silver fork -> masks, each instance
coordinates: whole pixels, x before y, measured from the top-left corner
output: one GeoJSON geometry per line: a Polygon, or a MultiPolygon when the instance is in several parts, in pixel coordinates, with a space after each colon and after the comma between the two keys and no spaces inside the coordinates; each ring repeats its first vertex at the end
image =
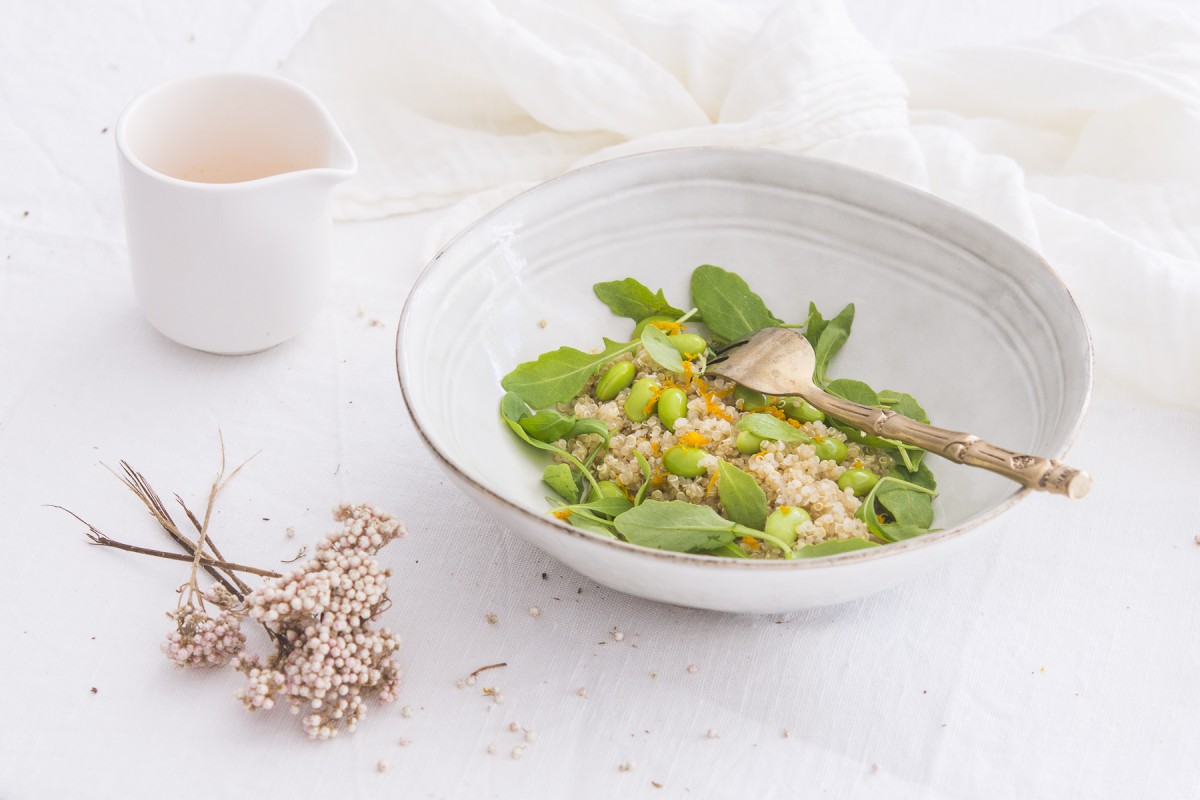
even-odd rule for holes
{"type": "Polygon", "coordinates": [[[705,372],[728,378],[752,390],[775,396],[798,396],[832,417],[868,433],[914,445],[958,463],[989,470],[1036,490],[1045,491],[1077,499],[1086,495],[1091,487],[1091,479],[1088,473],[1050,459],[1014,452],[989,443],[973,435],[924,424],[889,409],[872,408],[837,397],[822,390],[812,380],[816,359],[812,346],[803,335],[792,329],[770,328],[757,332],[747,340],[730,345],[709,362],[705,372]]]}

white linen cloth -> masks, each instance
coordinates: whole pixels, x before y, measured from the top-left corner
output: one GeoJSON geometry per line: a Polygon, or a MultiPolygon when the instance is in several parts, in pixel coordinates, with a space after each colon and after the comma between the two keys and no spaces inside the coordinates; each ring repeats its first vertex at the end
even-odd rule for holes
{"type": "MultiPolygon", "coordinates": [[[[199,4],[186,0],[0,0],[0,451],[0,799],[9,800],[208,798],[630,798],[832,798],[836,800],[1128,800],[1193,800],[1200,795],[1200,551],[1195,503],[1200,415],[1098,393],[1070,460],[1093,471],[1097,486],[1081,504],[1038,496],[1019,503],[956,560],[902,586],[841,607],[777,616],[724,615],[671,607],[610,592],[565,569],[496,524],[454,488],[425,451],[403,410],[393,367],[395,323],[442,211],[334,227],[336,281],[327,306],[309,332],[262,354],[226,359],[185,349],[157,334],[138,314],[129,276],[112,139],[112,122],[136,93],[181,74],[227,69],[274,70],[326,0],[199,4]],[[232,696],[242,683],[233,672],[176,671],[159,652],[187,566],[86,546],[80,524],[42,503],[61,503],[113,535],[146,547],[171,547],[133,498],[100,466],[128,458],[160,491],[202,508],[217,462],[218,427],[234,464],[262,449],[218,499],[213,532],[226,556],[265,567],[291,558],[330,529],[328,509],[341,500],[371,502],[402,517],[410,535],[384,549],[393,603],[381,621],[402,635],[400,699],[371,709],[357,732],[323,744],[308,742],[286,710],[248,716],[232,696]],[[467,691],[454,680],[496,661],[508,661],[467,691]],[[498,686],[507,700],[497,705],[479,690],[498,686]],[[508,729],[515,722],[537,733],[534,743],[508,729]]],[[[1089,8],[1096,0],[1026,0],[965,4],[958,0],[847,0],[853,18],[872,42],[893,52],[918,44],[983,46],[1045,30],[1089,8]]],[[[1162,82],[1181,74],[1167,64],[1162,82]]]]}
{"type": "Polygon", "coordinates": [[[360,155],[362,171],[340,194],[339,216],[364,219],[464,202],[432,235],[428,255],[460,226],[503,200],[565,170],[630,153],[693,145],[761,146],[811,154],[866,168],[932,192],[985,217],[1043,252],[1074,293],[1092,327],[1100,381],[1140,397],[1200,408],[1200,98],[1200,8],[1099,8],[1052,33],[1016,44],[905,54],[890,63],[857,31],[839,0],[760,1],[610,0],[342,0],[323,13],[289,59],[287,70],[322,95],[360,155]]]}

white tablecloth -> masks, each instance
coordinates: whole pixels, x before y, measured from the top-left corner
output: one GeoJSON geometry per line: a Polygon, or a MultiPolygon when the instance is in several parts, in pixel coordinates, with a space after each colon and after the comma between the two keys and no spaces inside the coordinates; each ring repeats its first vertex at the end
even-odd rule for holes
{"type": "MultiPolygon", "coordinates": [[[[296,340],[254,357],[220,358],[177,347],[150,328],[136,309],[127,272],[111,127],[123,103],[145,87],[177,75],[222,68],[274,69],[324,2],[242,4],[26,2],[0,4],[0,509],[0,678],[0,798],[277,796],[318,797],[1047,797],[1196,797],[1200,791],[1200,550],[1195,505],[1200,417],[1162,407],[1132,406],[1101,392],[1070,460],[1092,470],[1097,489],[1081,504],[1031,497],[970,553],[920,580],[854,604],[773,618],[723,615],[653,604],[604,590],[551,561],[489,520],[449,484],[422,449],[399,401],[392,362],[396,316],[421,264],[417,254],[436,214],[336,227],[336,291],[316,325],[296,340]],[[113,536],[156,548],[169,545],[135,500],[102,466],[126,458],[162,491],[201,506],[218,463],[218,428],[234,463],[262,450],[219,499],[213,532],[229,558],[266,565],[288,558],[332,528],[328,510],[340,500],[373,503],[404,518],[411,533],[382,554],[395,573],[386,623],[402,635],[400,701],[373,708],[357,734],[311,743],[286,711],[248,716],[233,698],[236,674],[175,670],[158,652],[185,566],[85,546],[80,524],[45,503],[63,504],[113,536]],[[480,665],[508,662],[463,690],[454,683],[480,665]],[[534,742],[508,730],[512,721],[537,734],[534,742]],[[503,705],[483,695],[483,687],[500,689],[503,705]]],[[[989,42],[1045,29],[1094,4],[1087,0],[966,6],[942,0],[897,4],[859,0],[850,11],[880,47],[989,42]]]]}

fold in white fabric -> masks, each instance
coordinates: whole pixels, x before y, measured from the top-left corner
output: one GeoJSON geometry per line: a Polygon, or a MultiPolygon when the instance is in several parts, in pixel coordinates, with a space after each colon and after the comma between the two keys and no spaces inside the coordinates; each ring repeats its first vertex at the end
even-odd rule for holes
{"type": "Polygon", "coordinates": [[[341,0],[321,15],[288,60],[287,73],[310,86],[327,102],[361,159],[361,174],[340,193],[334,213],[345,219],[366,219],[457,204],[436,232],[430,252],[464,224],[516,193],[570,169],[620,155],[680,146],[727,144],[802,152],[872,170],[943,197],[991,221],[1039,249],[1062,275],[1084,311],[1095,341],[1100,384],[1131,397],[1200,408],[1200,13],[1177,7],[1100,8],[1042,37],[1014,44],[906,54],[889,61],[859,34],[838,0],[788,2],[583,0],[341,0]]]}

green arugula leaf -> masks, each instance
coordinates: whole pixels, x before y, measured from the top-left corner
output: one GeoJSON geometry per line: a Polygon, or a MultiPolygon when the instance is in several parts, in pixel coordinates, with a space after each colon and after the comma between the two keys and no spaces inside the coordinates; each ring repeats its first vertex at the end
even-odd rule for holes
{"type": "Polygon", "coordinates": [[[712,265],[702,265],[693,272],[691,280],[691,293],[693,305],[697,308],[706,325],[719,341],[731,342],[763,329],[784,324],[766,306],[761,297],[752,291],[744,279],[734,273],[712,265]]]}
{"type": "Polygon", "coordinates": [[[599,519],[578,513],[572,513],[565,521],[572,526],[593,533],[615,540],[619,539],[612,529],[611,524],[599,519]]]}
{"type": "Polygon", "coordinates": [[[544,408],[529,416],[524,417],[519,420],[521,427],[533,438],[539,441],[550,443],[566,438],[576,425],[576,417],[563,414],[552,408],[544,408]]]}
{"type": "Polygon", "coordinates": [[[854,304],[849,304],[836,316],[823,326],[819,340],[809,339],[815,350],[816,363],[814,371],[814,378],[818,384],[824,384],[826,380],[825,375],[829,363],[846,342],[850,334],[855,312],[854,304]]]}
{"type": "Polygon", "coordinates": [[[936,489],[936,479],[927,465],[921,463],[912,470],[908,470],[902,465],[894,465],[886,475],[897,482],[888,482],[876,492],[875,502],[893,519],[893,523],[880,525],[888,537],[902,536],[909,539],[907,528],[919,529],[924,532],[928,532],[933,522],[934,515],[931,492],[936,489]]]}
{"type": "Polygon", "coordinates": [[[803,546],[795,552],[796,558],[817,558],[881,546],[876,543],[857,537],[844,540],[831,540],[815,544],[803,546]]]}
{"type": "Polygon", "coordinates": [[[527,404],[521,398],[517,393],[509,392],[502,397],[500,409],[502,418],[509,421],[518,422],[525,417],[532,413],[527,404]]]}
{"type": "Polygon", "coordinates": [[[652,479],[652,470],[648,461],[640,452],[635,450],[634,454],[642,474],[643,480],[633,500],[635,506],[641,505],[652,479]]]}
{"type": "Polygon", "coordinates": [[[735,427],[739,430],[747,431],[759,438],[785,442],[795,442],[810,443],[813,439],[802,430],[794,427],[772,415],[763,413],[750,413],[742,416],[735,427]]]}
{"type": "Polygon", "coordinates": [[[502,401],[501,406],[502,418],[512,431],[524,442],[534,447],[560,456],[579,471],[591,485],[592,490],[599,495],[599,488],[597,482],[585,465],[570,453],[552,444],[542,442],[530,437],[518,422],[508,418],[507,414],[519,412],[514,403],[502,401]]]}
{"type": "Polygon", "coordinates": [[[929,529],[933,522],[932,496],[894,484],[890,484],[880,490],[876,498],[877,503],[885,509],[895,523],[929,529]]]}
{"type": "Polygon", "coordinates": [[[638,342],[620,343],[604,338],[604,350],[599,354],[586,353],[568,346],[540,355],[536,360],[522,363],[502,379],[501,384],[506,391],[518,394],[526,403],[534,408],[542,408],[569,401],[579,394],[590,378],[618,356],[636,349],[638,342]]]}
{"type": "Polygon", "coordinates": [[[607,424],[598,419],[585,417],[573,417],[574,423],[566,438],[573,438],[587,434],[593,434],[600,435],[606,443],[611,439],[611,432],[607,424]]]}
{"type": "Polygon", "coordinates": [[[824,388],[829,393],[847,400],[871,407],[879,407],[879,396],[864,382],[848,379],[838,379],[828,383],[824,388]]]}
{"type": "MultiPolygon", "coordinates": [[[[935,490],[895,477],[890,473],[880,479],[864,499],[855,515],[866,524],[871,533],[889,542],[910,538],[929,532],[929,525],[920,526],[910,522],[881,523],[877,517],[876,502],[880,493],[892,487],[898,487],[913,493],[920,493],[931,497],[937,495],[935,490]]],[[[909,507],[905,507],[905,513],[909,513],[909,507]]],[[[893,497],[897,503],[902,502],[893,497]]],[[[912,511],[915,515],[920,511],[912,511]]],[[[932,522],[932,513],[929,520],[932,522]]]]}
{"type": "Polygon", "coordinates": [[[560,496],[569,503],[578,503],[580,498],[580,487],[576,481],[574,472],[568,464],[552,464],[543,471],[543,481],[560,496]]]}
{"type": "Polygon", "coordinates": [[[728,543],[707,553],[708,555],[725,557],[740,558],[750,558],[742,549],[735,544],[728,543]]]}
{"type": "Polygon", "coordinates": [[[891,390],[883,390],[878,393],[879,404],[890,408],[898,413],[928,425],[929,419],[925,411],[912,395],[891,390]]]}
{"type": "Polygon", "coordinates": [[[879,526],[879,531],[876,535],[888,542],[896,542],[925,535],[931,532],[931,528],[897,523],[885,524],[879,526]]]}
{"type": "Polygon", "coordinates": [[[649,356],[661,367],[671,372],[680,374],[684,372],[683,362],[680,354],[663,331],[653,325],[647,325],[643,330],[640,341],[649,356]]]}
{"type": "Polygon", "coordinates": [[[667,302],[661,289],[655,294],[634,278],[627,278],[622,280],[598,283],[593,286],[593,290],[599,299],[607,305],[614,314],[632,319],[636,322],[651,316],[668,316],[674,318],[681,316],[684,312],[672,306],[667,302]]]}
{"type": "Polygon", "coordinates": [[[819,341],[827,322],[815,305],[810,300],[809,307],[809,312],[805,324],[805,329],[804,333],[805,337],[814,348],[814,352],[816,346],[819,341]]]}
{"type": "Polygon", "coordinates": [[[615,517],[633,508],[633,502],[623,497],[602,497],[583,503],[575,503],[564,507],[573,513],[586,512],[605,515],[611,517],[615,517]]]}
{"type": "Polygon", "coordinates": [[[648,500],[615,518],[616,530],[631,543],[651,548],[676,552],[699,552],[710,551],[731,542],[744,531],[748,534],[756,533],[719,516],[712,508],[679,500],[667,501],[648,500]]]}
{"type": "Polygon", "coordinates": [[[913,470],[908,470],[899,465],[894,466],[888,471],[888,476],[931,490],[936,489],[936,479],[932,471],[927,465],[922,463],[913,470]]]}
{"type": "Polygon", "coordinates": [[[753,477],[737,467],[722,459],[718,467],[718,497],[727,516],[736,523],[761,531],[764,526],[769,512],[767,500],[764,491],[753,477]]]}

